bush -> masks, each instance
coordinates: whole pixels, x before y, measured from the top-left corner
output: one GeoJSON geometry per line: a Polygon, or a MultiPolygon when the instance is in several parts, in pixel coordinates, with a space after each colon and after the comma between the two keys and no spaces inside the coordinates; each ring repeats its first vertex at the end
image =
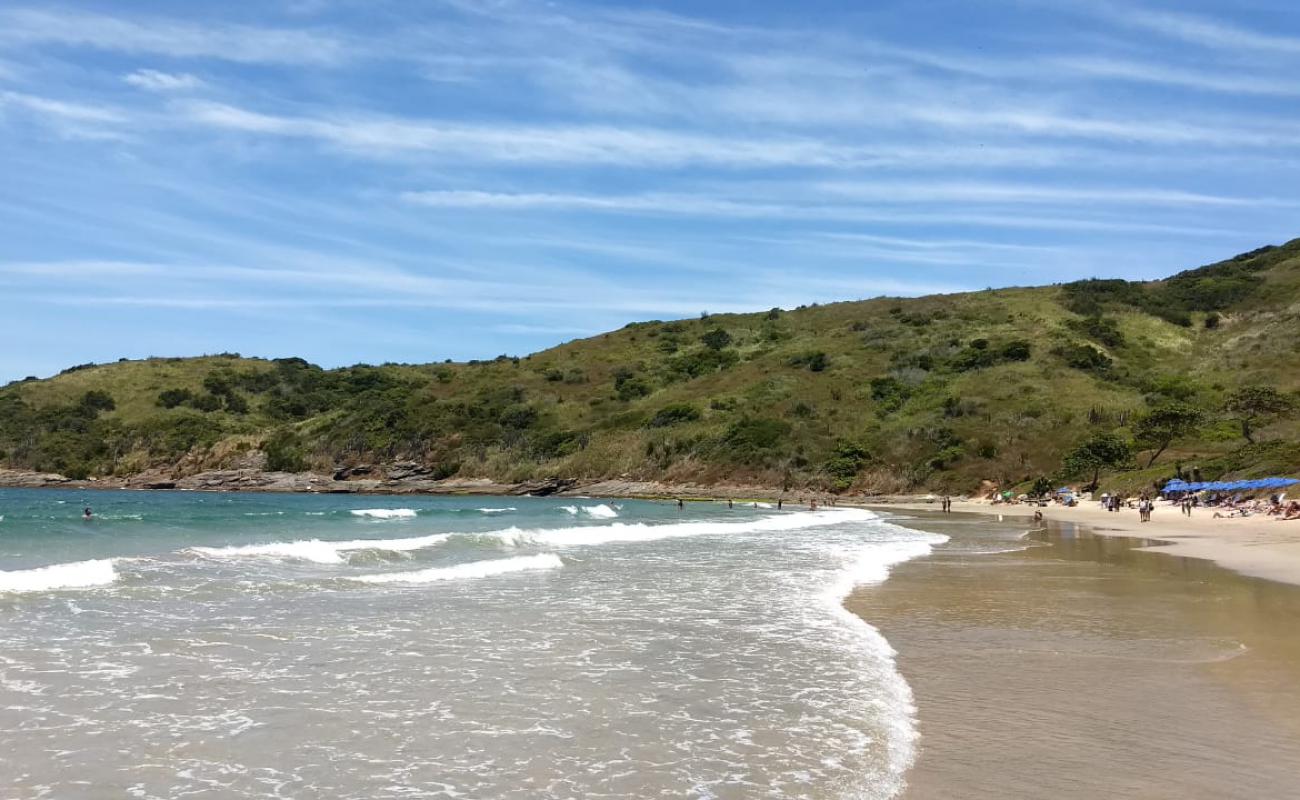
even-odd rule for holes
{"type": "Polygon", "coordinates": [[[190,404],[195,398],[194,393],[188,389],[175,388],[162,391],[159,394],[156,403],[159,406],[166,409],[171,409],[183,405],[190,404]]]}
{"type": "Polygon", "coordinates": [[[196,397],[191,401],[190,405],[197,410],[204,412],[214,412],[218,410],[222,407],[222,400],[215,395],[211,394],[204,394],[196,397]]]}
{"type": "Polygon", "coordinates": [[[726,331],[720,328],[716,328],[707,332],[701,336],[700,341],[709,349],[715,351],[721,351],[730,345],[733,340],[732,336],[726,331]]]}
{"type": "Polygon", "coordinates": [[[725,370],[739,362],[739,355],[733,350],[699,349],[670,358],[667,367],[669,379],[685,380],[697,378],[709,374],[725,370]]]}
{"type": "Polygon", "coordinates": [[[780,420],[746,417],[732,423],[722,440],[730,459],[744,463],[767,461],[774,455],[791,431],[790,425],[780,420]]]}
{"type": "Polygon", "coordinates": [[[811,351],[792,357],[788,362],[791,366],[807,368],[810,372],[820,372],[825,370],[829,365],[829,359],[825,352],[819,351],[811,351]]]}
{"type": "Polygon", "coordinates": [[[1111,359],[1094,347],[1087,345],[1064,345],[1054,349],[1053,353],[1061,357],[1068,366],[1075,369],[1101,374],[1107,372],[1112,364],[1111,359]]]}
{"type": "Polygon", "coordinates": [[[1028,360],[1032,352],[1032,347],[1029,342],[1022,340],[1011,340],[1002,345],[998,352],[1001,359],[1008,362],[1019,362],[1028,360]]]}
{"type": "Polygon", "coordinates": [[[666,427],[695,421],[701,419],[701,412],[695,407],[688,404],[673,404],[665,407],[657,412],[647,424],[647,427],[655,428],[666,427]]]}
{"type": "Polygon", "coordinates": [[[877,403],[879,410],[885,413],[890,413],[902,407],[911,396],[911,389],[896,378],[889,376],[872,379],[870,383],[872,399],[877,403]]]}
{"type": "Polygon", "coordinates": [[[266,455],[266,469],[270,471],[291,472],[307,472],[308,464],[305,448],[299,436],[289,429],[278,429],[264,442],[261,448],[266,455]]]}
{"type": "Polygon", "coordinates": [[[839,490],[847,489],[852,483],[864,466],[871,462],[871,453],[859,443],[847,440],[838,440],[830,456],[823,468],[824,472],[832,478],[835,488],[839,490]]]}
{"type": "Polygon", "coordinates": [[[113,411],[116,407],[115,401],[109,393],[99,390],[90,390],[83,395],[79,403],[80,408],[89,415],[93,416],[104,411],[113,411]]]}
{"type": "Polygon", "coordinates": [[[1114,348],[1122,346],[1125,341],[1124,337],[1115,319],[1096,315],[1067,323],[1070,328],[1108,347],[1114,348]]]}

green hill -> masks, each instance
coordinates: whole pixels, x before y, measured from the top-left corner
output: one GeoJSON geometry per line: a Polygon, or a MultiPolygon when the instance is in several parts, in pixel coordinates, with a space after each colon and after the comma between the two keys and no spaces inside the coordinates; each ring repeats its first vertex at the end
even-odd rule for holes
{"type": "Polygon", "coordinates": [[[1300,423],[1295,396],[1300,377],[1300,239],[1154,282],[1103,280],[907,299],[889,298],[686,320],[644,322],[526,356],[465,363],[366,366],[324,370],[298,359],[261,360],[231,355],[151,359],[74,367],[49,380],[28,379],[0,388],[0,466],[80,477],[126,475],[157,468],[179,475],[232,466],[258,466],[268,470],[333,472],[341,467],[415,462],[435,477],[485,477],[507,482],[551,477],[644,479],[881,491],[974,489],[984,481],[1025,488],[1041,478],[1090,477],[1096,466],[1074,448],[1091,437],[1112,433],[1121,450],[1103,469],[1109,483],[1144,486],[1184,465],[1207,479],[1300,471],[1300,423]]]}

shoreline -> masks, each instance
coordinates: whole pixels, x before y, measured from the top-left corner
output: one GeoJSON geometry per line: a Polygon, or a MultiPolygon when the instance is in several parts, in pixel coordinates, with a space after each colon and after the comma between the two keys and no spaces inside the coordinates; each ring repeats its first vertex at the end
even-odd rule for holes
{"type": "MultiPolygon", "coordinates": [[[[888,512],[911,511],[939,512],[937,501],[919,495],[843,496],[812,490],[790,490],[754,485],[699,485],[617,479],[591,480],[555,479],[506,484],[487,479],[454,478],[434,481],[418,475],[382,480],[311,473],[277,473],[258,470],[228,470],[205,472],[183,478],[163,480],[159,475],[143,474],[124,479],[74,481],[58,475],[0,469],[0,488],[32,489],[347,494],[383,496],[543,496],[657,500],[771,502],[783,499],[793,505],[803,505],[812,499],[828,504],[888,512]]],[[[1285,521],[1266,517],[1211,519],[1209,509],[1197,509],[1189,519],[1176,506],[1158,505],[1150,523],[1140,523],[1134,510],[1108,512],[1092,503],[1071,507],[1058,506],[994,505],[986,501],[952,500],[952,512],[1007,518],[1030,518],[1040,510],[1045,521],[1072,523],[1100,536],[1125,536],[1158,542],[1143,549],[1174,556],[1207,560],[1244,575],[1300,586],[1300,520],[1285,521]]]]}
{"type": "MultiPolygon", "coordinates": [[[[1150,523],[1140,523],[1135,510],[1125,509],[1118,512],[1108,512],[1092,504],[1073,507],[996,506],[985,502],[953,500],[953,513],[976,514],[991,517],[1031,519],[1035,511],[1043,512],[1043,522],[1073,524],[1088,533],[1106,537],[1123,537],[1157,542],[1137,549],[1171,556],[1209,561],[1244,576],[1300,586],[1300,520],[1283,521],[1268,517],[1213,519],[1209,509],[1196,509],[1191,518],[1183,516],[1177,507],[1158,505],[1150,523]]],[[[937,504],[909,500],[887,503],[867,502],[864,506],[879,511],[938,511],[937,504]]]]}
{"type": "Polygon", "coordinates": [[[1030,535],[1033,545],[1005,549],[1035,509],[996,518],[998,507],[972,503],[966,513],[942,514],[936,504],[900,503],[875,509],[905,512],[894,524],[952,536],[951,544],[897,566],[885,582],[856,588],[844,605],[887,638],[915,698],[918,750],[900,797],[910,800],[950,797],[1085,800],[1099,796],[1167,797],[1290,796],[1296,790],[1300,697],[1300,651],[1292,627],[1300,592],[1281,581],[1261,580],[1203,558],[1171,553],[1137,521],[1102,532],[1081,518],[1057,514],[1030,535]]]}

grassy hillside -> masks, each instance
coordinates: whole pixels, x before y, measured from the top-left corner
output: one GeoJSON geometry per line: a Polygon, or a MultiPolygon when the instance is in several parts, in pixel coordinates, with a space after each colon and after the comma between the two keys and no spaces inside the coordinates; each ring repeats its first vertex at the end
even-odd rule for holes
{"type": "Polygon", "coordinates": [[[0,389],[0,465],[80,476],[128,474],[159,467],[177,474],[233,465],[297,471],[412,461],[435,476],[489,477],[509,482],[544,477],[654,479],[707,482],[733,480],[845,490],[970,489],[987,480],[1008,487],[1090,475],[1100,467],[1110,483],[1138,486],[1195,466],[1204,478],[1300,471],[1300,421],[1295,400],[1300,376],[1300,239],[1151,283],[1102,280],[910,299],[883,299],[666,322],[644,322],[528,356],[458,364],[358,366],[326,371],[295,358],[270,361],[228,355],[122,362],[73,368],[49,380],[28,379],[0,389]],[[1105,434],[1120,448],[1097,461],[1077,445],[1105,434]]]}

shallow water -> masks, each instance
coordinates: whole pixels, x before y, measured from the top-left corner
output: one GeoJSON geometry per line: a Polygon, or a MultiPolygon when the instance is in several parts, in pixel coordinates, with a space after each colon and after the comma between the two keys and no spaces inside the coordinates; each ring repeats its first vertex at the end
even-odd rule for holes
{"type": "Polygon", "coordinates": [[[955,514],[897,521],[952,536],[928,557],[900,566],[887,583],[857,590],[848,605],[873,621],[899,651],[898,666],[914,689],[919,715],[919,755],[904,796],[910,800],[937,798],[1276,798],[1300,796],[1300,588],[1239,576],[1206,562],[1139,550],[1141,540],[1093,536],[1067,524],[1026,534],[1026,522],[993,523],[986,517],[955,514]]]}
{"type": "Polygon", "coordinates": [[[840,604],[853,585],[884,581],[891,565],[927,553],[942,537],[891,525],[869,512],[848,509],[794,510],[584,500],[2,491],[0,503],[0,795],[8,797],[552,797],[881,798],[896,795],[913,753],[912,697],[885,639],[840,604]],[[95,507],[95,519],[79,519],[85,504],[95,507]]]}

